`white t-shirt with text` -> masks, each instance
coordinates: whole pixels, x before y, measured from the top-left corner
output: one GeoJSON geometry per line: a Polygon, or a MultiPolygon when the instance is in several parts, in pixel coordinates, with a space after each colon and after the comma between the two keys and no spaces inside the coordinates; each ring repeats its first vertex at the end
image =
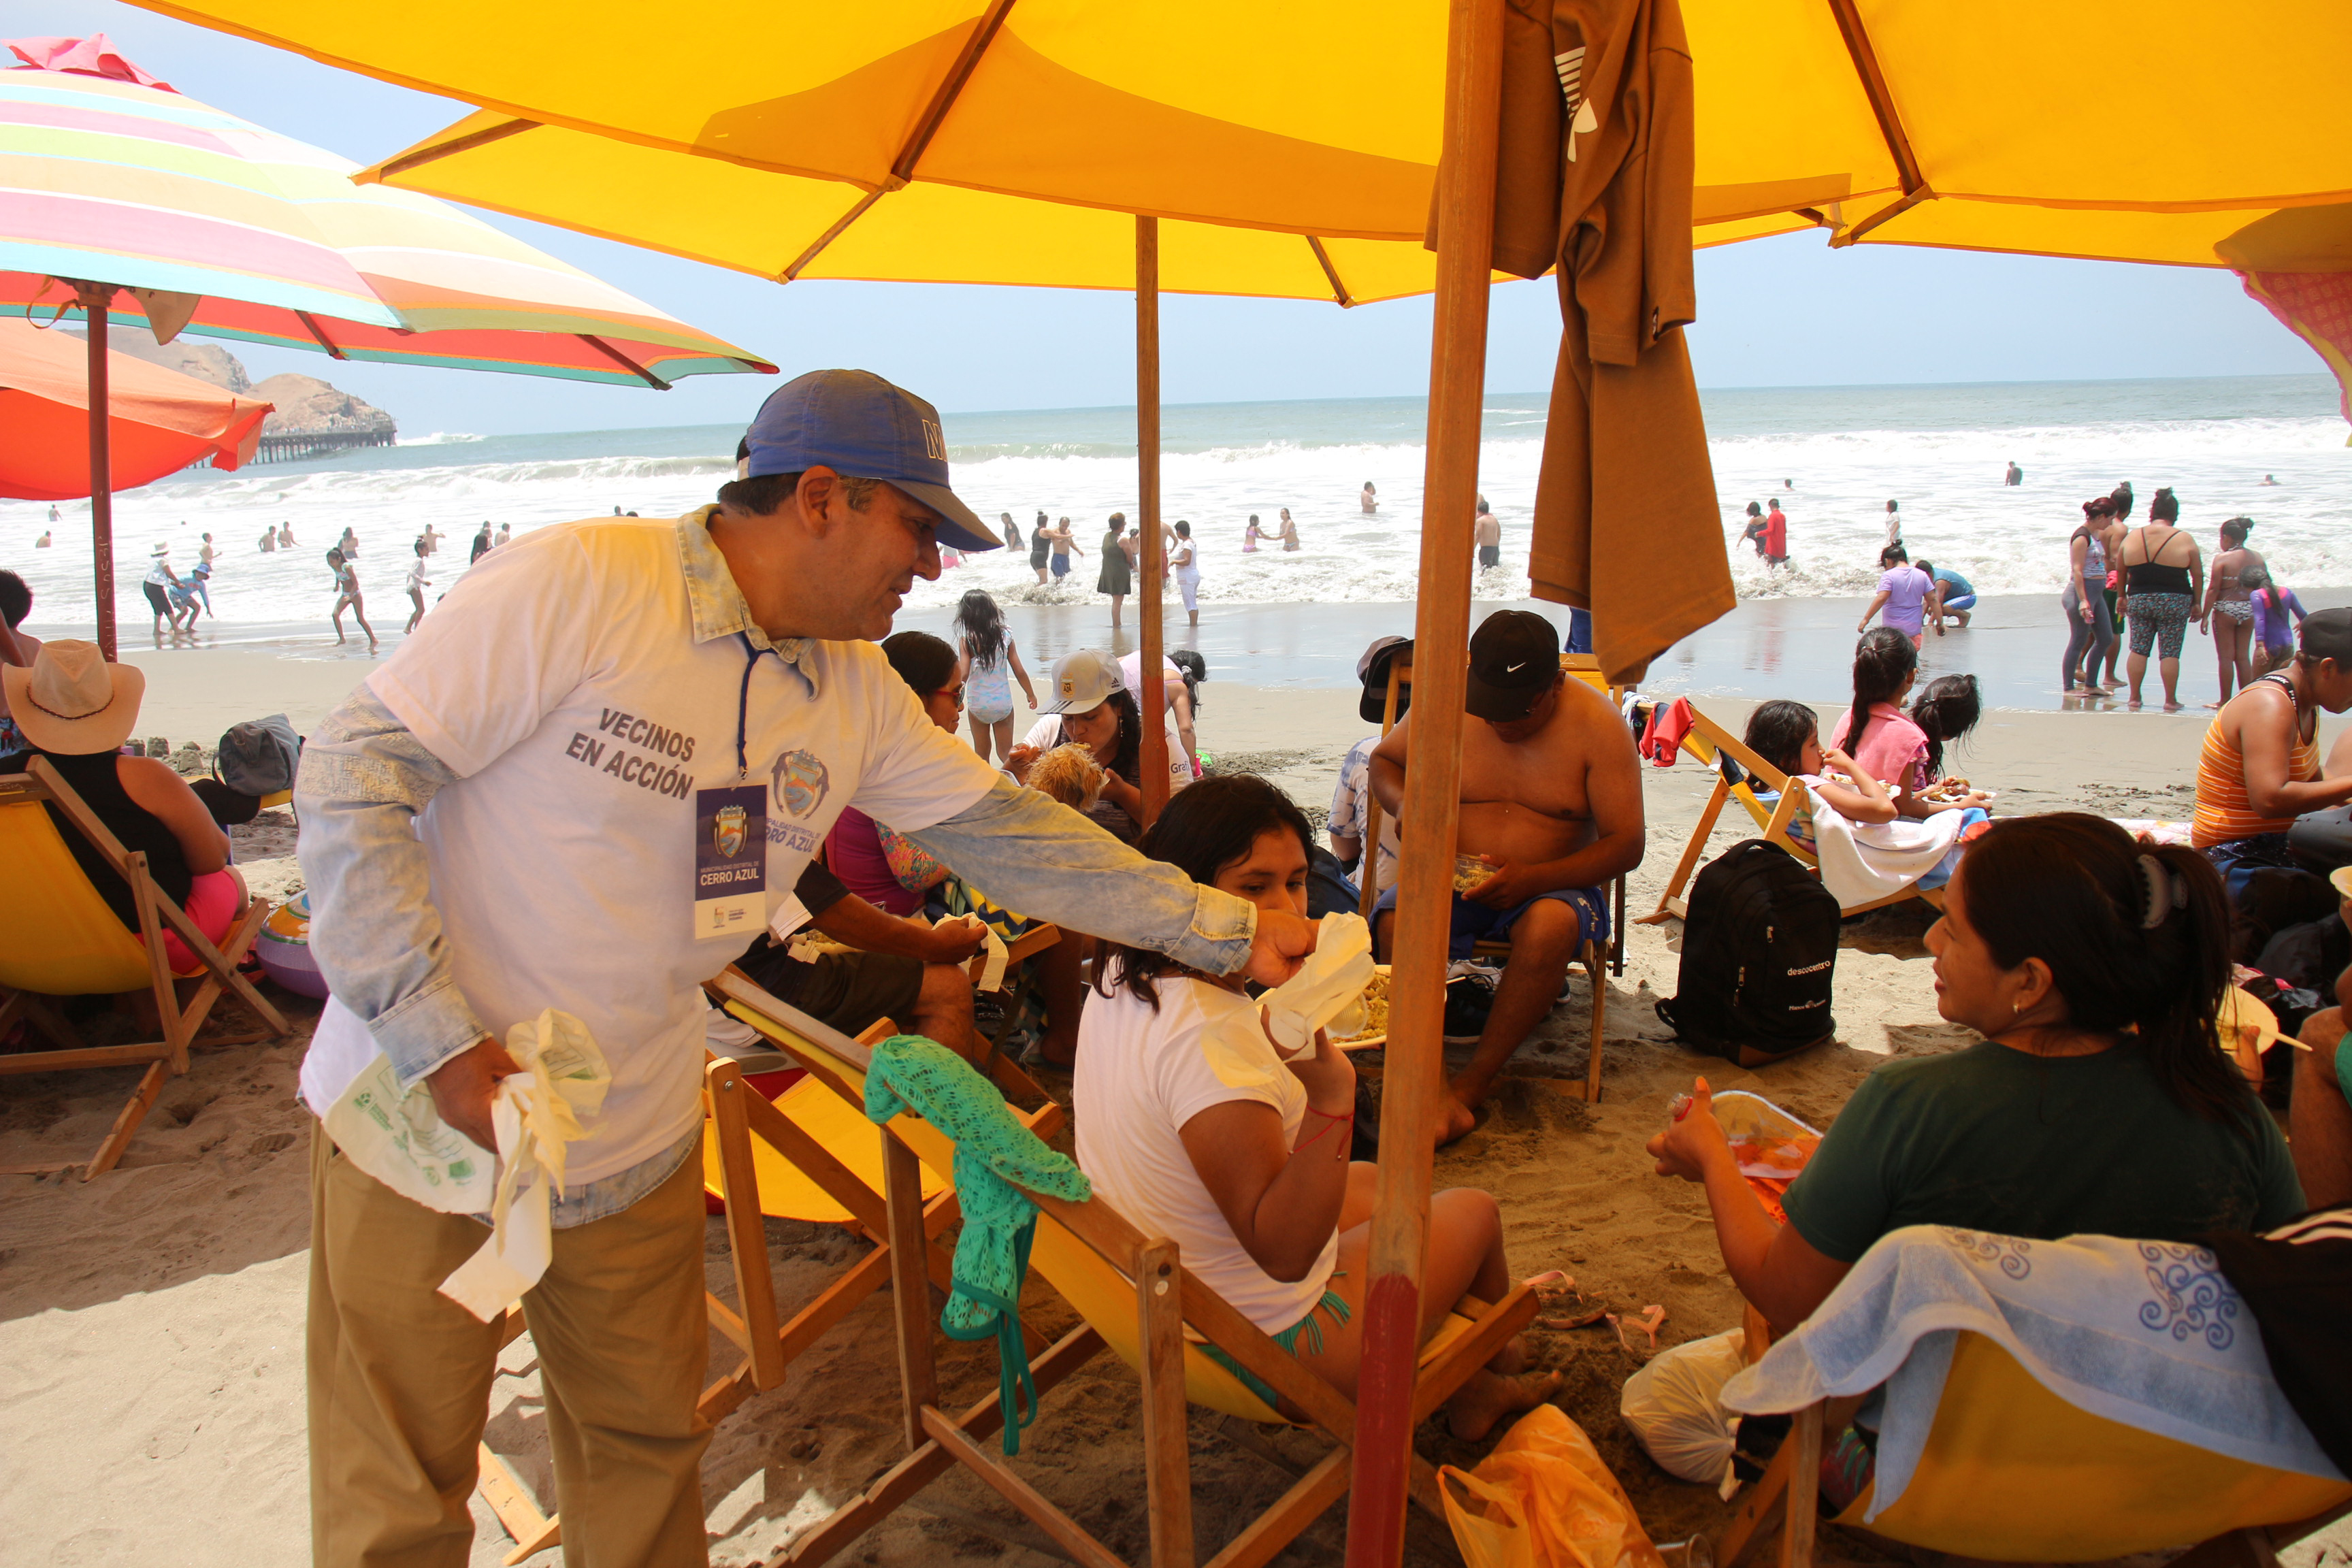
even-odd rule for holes
{"type": "Polygon", "coordinates": [[[1258,1022],[1255,1002],[1208,983],[1168,975],[1156,980],[1159,1011],[1120,986],[1109,996],[1089,995],[1081,1020],[1073,1085],[1076,1159],[1096,1189],[1146,1236],[1166,1236],[1179,1244],[1184,1266],[1262,1330],[1276,1334],[1300,1321],[1318,1305],[1337,1265],[1336,1230],[1313,1268],[1297,1283],[1274,1279],[1248,1255],[1202,1180],[1179,1133],[1184,1123],[1213,1106],[1240,1100],[1271,1105],[1280,1115],[1286,1149],[1295,1144],[1308,1103],[1305,1087],[1280,1059],[1258,1022]],[[1224,1060],[1245,1065],[1231,1083],[1212,1065],[1203,1037],[1213,1032],[1224,1060]]]}
{"type": "MultiPolygon", "coordinates": [[[[739,697],[745,691],[747,643],[732,633],[698,642],[676,520],[603,519],[536,530],[475,565],[368,683],[374,695],[459,777],[435,797],[417,821],[458,989],[495,1037],[551,1006],[580,1016],[610,1061],[613,1088],[567,1158],[567,1188],[623,1172],[684,1138],[699,1120],[705,1003],[698,985],[739,955],[782,902],[845,805],[911,832],[954,816],[987,794],[997,775],[970,747],[934,725],[873,642],[804,642],[796,667],[764,650],[751,662],[743,781],[765,792],[765,906],[744,927],[708,937],[695,929],[697,791],[736,786],[739,697]]],[[[374,1041],[358,1016],[331,1001],[323,1011],[300,1076],[305,1102],[323,1112],[375,1056],[374,1041]]],[[[363,877],[311,891],[316,919],[323,898],[367,897],[363,877]]]]}

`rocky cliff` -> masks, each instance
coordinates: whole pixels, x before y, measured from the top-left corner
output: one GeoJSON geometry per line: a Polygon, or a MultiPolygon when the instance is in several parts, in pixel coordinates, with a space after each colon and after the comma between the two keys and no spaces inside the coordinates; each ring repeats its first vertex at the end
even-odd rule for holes
{"type": "Polygon", "coordinates": [[[275,404],[275,410],[264,423],[262,433],[267,436],[332,430],[339,431],[391,432],[396,427],[393,416],[318,378],[290,373],[273,375],[252,387],[248,395],[275,404]]]}

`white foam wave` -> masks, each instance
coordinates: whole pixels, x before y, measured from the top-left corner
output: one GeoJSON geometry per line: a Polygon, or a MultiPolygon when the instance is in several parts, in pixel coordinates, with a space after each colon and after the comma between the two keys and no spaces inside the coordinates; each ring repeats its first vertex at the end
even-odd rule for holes
{"type": "MultiPolygon", "coordinates": [[[[1735,547],[1733,576],[1743,596],[1856,595],[1874,587],[1886,498],[1899,498],[1911,552],[1959,571],[1982,593],[2057,593],[2081,500],[2129,478],[2145,501],[2159,484],[2177,489],[2186,521],[2210,552],[2215,524],[2234,513],[2257,520],[2252,543],[2290,587],[2352,584],[2352,456],[2334,418],[2101,419],[2086,405],[2080,422],[1999,428],[1899,429],[1900,398],[1890,392],[1888,428],[1717,437],[1710,446],[1725,539],[1736,541],[1747,500],[1778,497],[1790,516],[1791,564],[1777,573],[1735,547]],[[2012,459],[2027,470],[2023,488],[2002,487],[2000,471],[2012,459]]],[[[348,525],[363,543],[358,568],[378,613],[397,622],[410,542],[429,521],[456,545],[435,558],[436,594],[463,572],[464,543],[485,517],[522,532],[557,521],[621,510],[669,517],[709,500],[732,470],[726,454],[562,456],[596,447],[575,435],[537,455],[502,437],[499,460],[467,462],[459,449],[425,467],[253,468],[168,479],[116,499],[125,624],[145,625],[138,582],[149,541],[167,541],[184,563],[207,531],[223,554],[213,596],[222,619],[254,623],[323,617],[329,584],[318,553],[348,525]],[[257,553],[257,533],[285,521],[302,543],[293,553],[257,553]]],[[[1194,524],[1207,603],[1408,601],[1418,593],[1423,449],[1416,440],[1314,441],[1272,426],[1262,436],[1164,456],[1162,515],[1194,524]],[[1242,551],[1244,522],[1254,512],[1272,532],[1280,508],[1290,507],[1306,548],[1242,551]],[[1363,515],[1356,493],[1368,478],[1378,486],[1380,511],[1363,515]]],[[[1049,428],[957,460],[956,489],[986,519],[1011,512],[1025,535],[1037,510],[1071,518],[1084,554],[1061,584],[1037,586],[1025,552],[993,551],[914,589],[916,607],[944,605],[975,584],[1016,599],[1093,599],[1106,517],[1139,512],[1132,453],[1061,439],[1049,428]]],[[[1478,574],[1482,596],[1524,594],[1528,528],[1541,458],[1538,420],[1514,417],[1512,435],[1486,443],[1479,481],[1505,523],[1504,565],[1478,574]]],[[[26,574],[43,601],[79,605],[89,594],[88,503],[64,505],[54,549],[30,550],[47,516],[40,503],[0,502],[0,560],[26,574]]]]}
{"type": "Polygon", "coordinates": [[[424,436],[401,437],[396,444],[406,447],[415,447],[478,443],[486,438],[480,434],[456,432],[434,432],[424,436]]]}

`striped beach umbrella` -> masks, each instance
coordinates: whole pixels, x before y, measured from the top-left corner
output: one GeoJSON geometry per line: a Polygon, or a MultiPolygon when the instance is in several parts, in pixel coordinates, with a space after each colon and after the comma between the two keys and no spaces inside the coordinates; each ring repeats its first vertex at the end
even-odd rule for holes
{"type": "MultiPolygon", "coordinates": [[[[122,288],[200,298],[182,330],[208,336],[322,352],[338,358],[513,372],[618,384],[663,385],[687,375],[775,370],[758,356],[704,332],[435,198],[350,182],[358,165],[185,97],[165,86],[31,64],[0,72],[0,314],[46,313],[74,292],[57,279],[100,279],[122,288]]],[[[100,40],[17,40],[9,47],[27,61],[75,58],[47,45],[88,47],[100,40]]],[[[116,301],[117,321],[150,321],[145,299],[116,301]]],[[[137,68],[101,55],[126,73],[137,68]]]]}
{"type": "Polygon", "coordinates": [[[123,60],[102,37],[16,40],[7,47],[25,65],[0,72],[0,316],[81,318],[89,324],[93,523],[97,531],[100,640],[111,653],[113,594],[106,447],[105,326],[110,322],[148,325],[162,342],[182,332],[308,350],[343,359],[505,372],[663,389],[684,375],[775,372],[774,364],[679,321],[428,195],[351,183],[357,165],[190,99],[123,60]]]}

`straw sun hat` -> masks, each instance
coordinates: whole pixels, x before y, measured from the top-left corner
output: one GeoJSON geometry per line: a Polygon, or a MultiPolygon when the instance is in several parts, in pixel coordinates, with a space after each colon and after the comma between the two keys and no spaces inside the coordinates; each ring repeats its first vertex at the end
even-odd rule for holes
{"type": "Polygon", "coordinates": [[[144,689],[143,672],[134,666],[106,663],[96,643],[60,638],[45,643],[29,668],[10,666],[0,669],[0,689],[4,689],[10,712],[27,740],[41,751],[68,755],[93,754],[119,750],[136,725],[144,689]]]}

